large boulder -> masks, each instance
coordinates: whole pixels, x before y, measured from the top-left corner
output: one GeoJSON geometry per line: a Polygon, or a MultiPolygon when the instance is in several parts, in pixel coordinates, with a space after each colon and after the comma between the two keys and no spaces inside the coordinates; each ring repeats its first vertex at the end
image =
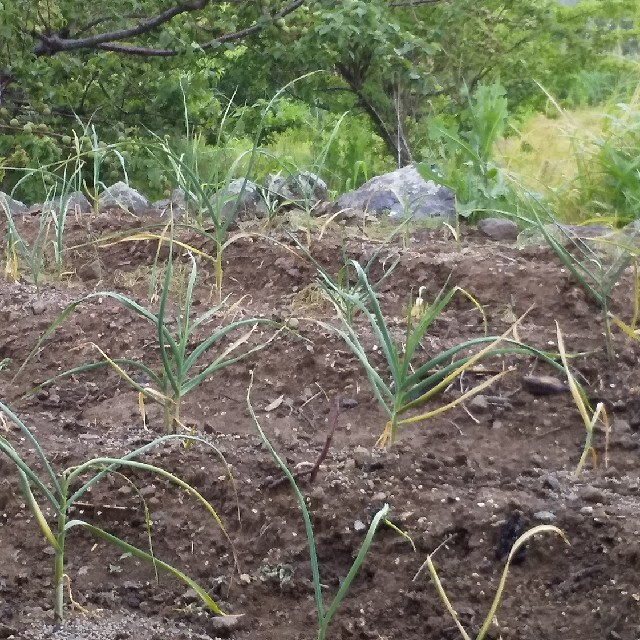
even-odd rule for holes
{"type": "Polygon", "coordinates": [[[63,196],[54,198],[44,203],[40,209],[44,212],[52,211],[59,212],[64,208],[67,213],[80,214],[90,213],[93,210],[91,204],[83,193],[79,191],[75,191],[63,196]]]}
{"type": "Polygon", "coordinates": [[[6,193],[0,191],[0,214],[21,215],[28,213],[28,207],[23,203],[14,199],[6,193]]]}
{"type": "Polygon", "coordinates": [[[221,207],[221,218],[225,219],[233,215],[236,220],[245,220],[255,218],[263,218],[267,215],[268,211],[262,192],[262,188],[252,181],[241,178],[232,180],[225,188],[220,190],[214,195],[213,204],[214,208],[221,207]]]}
{"type": "Polygon", "coordinates": [[[306,171],[301,172],[284,176],[280,174],[270,174],[265,181],[265,188],[271,195],[281,201],[286,201],[300,205],[314,205],[319,202],[326,201],[328,197],[328,189],[327,185],[320,177],[313,173],[306,171]]]}
{"type": "Polygon", "coordinates": [[[154,209],[158,210],[161,216],[170,216],[177,219],[183,217],[187,210],[186,198],[184,190],[180,188],[176,188],[171,191],[169,198],[160,200],[153,203],[152,206],[154,209]]]}
{"type": "Polygon", "coordinates": [[[411,217],[416,220],[452,217],[455,213],[455,199],[452,191],[431,181],[425,181],[414,165],[402,168],[390,173],[375,177],[357,189],[340,196],[333,207],[338,211],[354,209],[377,214],[387,213],[393,218],[404,218],[411,217]]]}
{"type": "Polygon", "coordinates": [[[142,213],[150,208],[150,204],[147,198],[131,187],[123,182],[118,182],[104,190],[99,198],[99,206],[100,210],[112,208],[120,208],[136,215],[142,213]]]}

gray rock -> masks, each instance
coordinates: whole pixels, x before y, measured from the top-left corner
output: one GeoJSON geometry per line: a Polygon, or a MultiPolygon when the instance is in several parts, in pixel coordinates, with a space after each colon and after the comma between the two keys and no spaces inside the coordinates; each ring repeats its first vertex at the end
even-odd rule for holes
{"type": "Polygon", "coordinates": [[[0,213],[4,214],[7,213],[10,215],[22,215],[28,213],[28,207],[23,203],[14,199],[6,193],[0,191],[0,213]]]}
{"type": "MultiPolygon", "coordinates": [[[[585,239],[606,237],[612,230],[602,225],[566,225],[551,223],[543,225],[545,232],[560,244],[564,246],[568,246],[585,239]]],[[[546,245],[547,241],[541,229],[536,224],[522,231],[518,236],[517,241],[519,246],[540,245],[546,245]]]]}
{"type": "Polygon", "coordinates": [[[123,182],[118,182],[103,191],[99,198],[99,209],[102,210],[110,208],[121,208],[128,211],[133,214],[139,214],[149,209],[150,204],[146,197],[123,182]]]}
{"type": "Polygon", "coordinates": [[[102,277],[102,266],[99,260],[97,259],[83,265],[78,268],[78,274],[82,280],[86,281],[89,280],[100,280],[102,277]]]}
{"type": "Polygon", "coordinates": [[[489,410],[489,404],[486,396],[480,394],[475,396],[469,401],[468,406],[470,410],[474,410],[479,412],[483,412],[489,410]]]}
{"type": "Polygon", "coordinates": [[[335,211],[354,209],[378,214],[389,213],[392,218],[401,218],[412,217],[417,220],[440,218],[450,218],[455,212],[454,194],[450,190],[431,181],[425,181],[414,166],[408,166],[390,173],[375,177],[356,190],[340,195],[334,206],[335,211]]]}
{"type": "Polygon", "coordinates": [[[542,481],[543,487],[551,489],[552,491],[559,492],[561,491],[561,484],[559,480],[555,474],[550,473],[543,476],[542,481]]]}
{"type": "Polygon", "coordinates": [[[630,423],[626,419],[620,418],[614,418],[612,426],[612,432],[619,434],[626,434],[631,432],[631,427],[630,423]]]}
{"type": "Polygon", "coordinates": [[[171,191],[169,198],[160,200],[153,203],[152,207],[158,210],[161,216],[171,216],[174,218],[180,218],[186,213],[187,207],[185,193],[181,188],[176,188],[171,191]]]}
{"type": "Polygon", "coordinates": [[[80,191],[76,191],[63,196],[54,198],[47,202],[43,203],[42,208],[41,206],[43,212],[53,211],[58,212],[64,208],[67,213],[80,214],[90,213],[92,210],[92,206],[84,194],[80,191]]]}
{"type": "Polygon", "coordinates": [[[604,492],[596,487],[589,485],[582,488],[579,493],[580,499],[581,497],[583,501],[591,503],[605,503],[606,499],[604,492]]]}
{"type": "Polygon", "coordinates": [[[228,615],[226,616],[211,617],[208,623],[210,632],[211,632],[218,638],[228,638],[244,626],[245,621],[244,617],[228,615]]]}
{"type": "Polygon", "coordinates": [[[308,204],[312,205],[328,199],[328,188],[326,184],[320,177],[313,173],[306,171],[286,176],[279,174],[270,174],[265,181],[265,188],[273,195],[280,199],[299,204],[308,204]]]}
{"type": "Polygon", "coordinates": [[[264,218],[267,214],[268,210],[262,194],[262,189],[255,183],[249,180],[245,182],[244,178],[239,178],[231,181],[227,186],[216,193],[213,198],[212,203],[216,211],[221,206],[221,216],[224,220],[229,216],[235,214],[235,219],[244,220],[254,218],[264,218]]]}
{"type": "Polygon", "coordinates": [[[496,241],[516,241],[518,237],[518,225],[511,220],[500,218],[488,218],[481,220],[478,224],[479,230],[485,235],[496,241]]]}
{"type": "Polygon", "coordinates": [[[554,522],[557,518],[555,514],[549,511],[539,511],[533,514],[533,518],[539,522],[548,523],[554,522]]]}

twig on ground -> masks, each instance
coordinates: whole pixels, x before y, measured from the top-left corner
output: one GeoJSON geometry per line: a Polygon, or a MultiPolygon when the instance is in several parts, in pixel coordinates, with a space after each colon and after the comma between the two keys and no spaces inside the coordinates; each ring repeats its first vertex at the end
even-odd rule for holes
{"type": "MultiPolygon", "coordinates": [[[[337,397],[328,420],[329,425],[329,429],[324,446],[317,459],[311,468],[300,470],[292,475],[296,480],[308,475],[310,482],[314,482],[316,478],[322,463],[326,458],[337,426],[341,407],[341,399],[337,397]]],[[[286,482],[287,478],[283,476],[264,484],[264,488],[271,489],[276,487],[286,482]]]]}

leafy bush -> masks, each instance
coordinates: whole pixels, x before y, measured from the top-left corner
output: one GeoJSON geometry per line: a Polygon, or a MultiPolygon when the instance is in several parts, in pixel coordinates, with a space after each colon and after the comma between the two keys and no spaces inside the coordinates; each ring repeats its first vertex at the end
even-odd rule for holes
{"type": "Polygon", "coordinates": [[[427,163],[420,164],[419,171],[424,177],[449,188],[455,193],[458,213],[466,218],[474,217],[477,212],[489,209],[506,209],[513,195],[494,159],[494,145],[505,131],[508,115],[506,92],[498,82],[491,85],[479,85],[472,98],[465,87],[468,106],[461,116],[459,125],[448,126],[440,119],[430,120],[428,127],[431,143],[428,159],[436,164],[435,169],[427,163]]]}

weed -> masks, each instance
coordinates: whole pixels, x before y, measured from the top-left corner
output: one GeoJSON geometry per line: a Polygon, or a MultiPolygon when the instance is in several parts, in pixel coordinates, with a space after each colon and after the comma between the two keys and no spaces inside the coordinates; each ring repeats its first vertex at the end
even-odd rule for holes
{"type": "Polygon", "coordinates": [[[477,87],[473,98],[466,87],[465,92],[468,103],[465,125],[458,129],[449,127],[435,119],[429,121],[429,133],[433,147],[431,160],[435,161],[437,169],[426,162],[419,165],[418,170],[423,177],[451,189],[456,196],[456,210],[458,215],[468,219],[480,209],[502,208],[511,196],[511,192],[493,158],[495,144],[504,131],[508,115],[506,92],[499,83],[477,87]]]}

